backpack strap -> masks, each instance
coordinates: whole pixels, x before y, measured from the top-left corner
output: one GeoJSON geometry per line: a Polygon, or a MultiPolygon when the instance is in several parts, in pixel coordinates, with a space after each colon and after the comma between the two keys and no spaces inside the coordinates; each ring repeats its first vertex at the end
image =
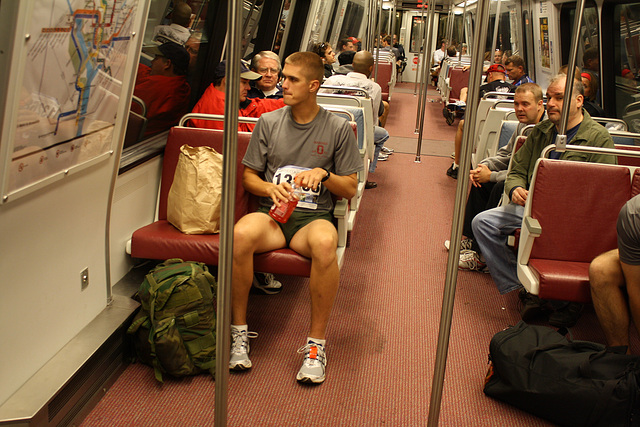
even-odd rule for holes
{"type": "Polygon", "coordinates": [[[154,277],[151,273],[145,277],[149,284],[149,317],[151,325],[148,339],[150,346],[150,355],[154,368],[154,372],[156,380],[163,383],[161,367],[156,354],[155,338],[156,328],[157,325],[155,319],[155,310],[157,291],[159,286],[154,277]]]}

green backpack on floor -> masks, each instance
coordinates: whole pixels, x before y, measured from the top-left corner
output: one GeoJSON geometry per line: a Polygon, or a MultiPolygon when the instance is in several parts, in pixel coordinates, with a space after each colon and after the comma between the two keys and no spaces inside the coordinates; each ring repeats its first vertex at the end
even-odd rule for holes
{"type": "Polygon", "coordinates": [[[143,362],[154,367],[156,379],[162,383],[162,372],[177,377],[197,374],[206,371],[215,374],[216,330],[216,300],[217,284],[215,279],[209,272],[205,264],[194,262],[184,262],[180,259],[170,259],[160,264],[150,271],[141,285],[138,294],[142,306],[127,332],[133,335],[138,356],[143,362]]]}

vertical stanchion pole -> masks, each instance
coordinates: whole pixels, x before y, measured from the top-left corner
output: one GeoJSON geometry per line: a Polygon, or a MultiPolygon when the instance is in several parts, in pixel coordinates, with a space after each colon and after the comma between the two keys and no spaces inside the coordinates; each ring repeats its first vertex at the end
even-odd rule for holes
{"type": "MultiPolygon", "coordinates": [[[[424,67],[426,66],[430,68],[431,53],[426,51],[427,46],[426,45],[430,32],[430,22],[428,22],[429,17],[424,15],[424,9],[421,18],[422,32],[421,49],[421,57],[419,53],[421,59],[416,67],[416,83],[419,88],[418,97],[418,102],[416,114],[415,130],[415,134],[419,134],[419,126],[422,108],[422,94],[428,85],[428,81],[425,82],[424,67]]],[[[429,6],[429,11],[431,10],[431,6],[429,6]]],[[[414,97],[416,94],[414,91],[414,97]]]]}
{"type": "Polygon", "coordinates": [[[225,109],[223,159],[223,169],[220,240],[218,287],[217,295],[216,358],[215,403],[215,426],[220,427],[227,426],[227,420],[230,332],[231,283],[232,273],[233,241],[233,230],[235,213],[237,139],[240,77],[240,62],[242,2],[229,2],[227,6],[227,28],[226,39],[227,43],[225,99],[225,109]]]}
{"type": "MultiPolygon", "coordinates": [[[[424,116],[426,108],[427,94],[428,90],[427,71],[430,67],[430,63],[424,60],[422,71],[422,84],[423,88],[421,92],[421,101],[419,115],[419,128],[416,155],[414,162],[418,163],[421,162],[421,149],[424,126],[424,116]]],[[[431,54],[432,48],[432,31],[437,31],[434,20],[435,12],[435,6],[430,2],[427,17],[428,24],[427,39],[425,54],[427,58],[427,53],[431,54]]]]}
{"type": "Polygon", "coordinates": [[[501,1],[502,0],[497,0],[497,5],[496,16],[494,22],[494,29],[492,43],[492,48],[491,52],[490,63],[494,63],[495,52],[497,45],[497,36],[499,28],[500,23],[501,1]]]}
{"type": "MultiPolygon", "coordinates": [[[[472,146],[472,129],[476,123],[477,108],[467,108],[463,132],[463,141],[460,166],[461,172],[458,177],[450,242],[451,246],[449,251],[438,339],[429,407],[428,422],[428,427],[437,427],[441,404],[452,319],[459,259],[460,243],[463,222],[465,201],[468,189],[469,175],[468,170],[470,162],[472,146]]],[[[483,59],[482,43],[476,42],[473,47],[471,66],[469,79],[468,106],[476,106],[478,102],[483,59]]],[[[474,40],[478,41],[487,33],[489,4],[491,0],[479,0],[477,7],[476,27],[474,31],[474,40]]]]}
{"type": "MultiPolygon", "coordinates": [[[[426,37],[426,28],[425,13],[425,9],[426,8],[422,7],[421,12],[421,30],[422,37],[420,41],[420,46],[418,50],[418,58],[419,60],[416,66],[416,73],[414,89],[414,96],[417,96],[418,92],[418,86],[420,82],[421,72],[420,74],[419,67],[427,57],[424,52],[426,37]]],[[[417,134],[418,128],[418,120],[419,116],[417,114],[416,121],[415,131],[417,134]]],[[[412,19],[410,30],[412,33],[413,29],[413,21],[412,19]]]]}
{"type": "Polygon", "coordinates": [[[571,104],[570,100],[573,99],[572,93],[574,84],[574,76],[576,63],[577,49],[577,45],[579,41],[580,28],[581,26],[585,0],[580,0],[577,5],[572,36],[572,40],[569,61],[567,71],[567,76],[564,95],[564,99],[560,127],[558,134],[556,137],[556,151],[565,151],[567,140],[566,133],[569,116],[569,111],[571,104]]]}

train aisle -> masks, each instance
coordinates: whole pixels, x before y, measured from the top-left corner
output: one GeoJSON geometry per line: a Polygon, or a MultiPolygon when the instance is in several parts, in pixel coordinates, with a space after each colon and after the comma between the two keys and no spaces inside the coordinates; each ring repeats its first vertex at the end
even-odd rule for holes
{"type": "MultiPolygon", "coordinates": [[[[415,163],[411,148],[406,136],[393,132],[389,146],[398,149],[386,162],[380,162],[374,176],[379,185],[376,189],[366,190],[341,273],[341,284],[328,330],[328,365],[326,382],[318,386],[300,386],[294,378],[302,359],[296,352],[306,337],[309,313],[307,279],[282,276],[283,290],[279,295],[251,295],[249,311],[249,327],[260,334],[251,343],[251,355],[254,366],[249,372],[230,373],[228,426],[401,426],[426,425],[447,260],[443,241],[449,238],[456,181],[445,175],[451,149],[441,142],[451,143],[449,136],[435,135],[422,147],[429,152],[443,151],[441,156],[422,156],[422,163],[415,163]]],[[[459,272],[440,426],[478,425],[548,426],[547,422],[485,396],[482,392],[490,338],[497,332],[519,320],[516,292],[500,297],[488,273],[459,272]]],[[[131,364],[85,420],[81,426],[212,426],[214,418],[214,382],[208,374],[156,384],[151,368],[141,364],[131,364]]],[[[588,309],[573,332],[578,339],[603,340],[592,309],[588,309]]],[[[401,93],[395,92],[391,119],[400,120],[394,109],[400,104],[401,93]]],[[[442,115],[432,116],[439,104],[434,104],[428,111],[435,128],[442,115]]]]}

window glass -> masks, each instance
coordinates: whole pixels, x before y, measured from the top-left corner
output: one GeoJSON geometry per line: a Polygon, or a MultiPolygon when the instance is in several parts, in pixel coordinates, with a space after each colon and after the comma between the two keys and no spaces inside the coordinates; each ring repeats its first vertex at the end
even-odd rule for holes
{"type": "Polygon", "coordinates": [[[631,132],[640,132],[640,89],[638,85],[638,78],[640,74],[640,28],[637,24],[640,18],[640,3],[617,5],[614,10],[614,51],[614,62],[613,67],[615,79],[615,99],[616,117],[626,121],[631,132]]]}

